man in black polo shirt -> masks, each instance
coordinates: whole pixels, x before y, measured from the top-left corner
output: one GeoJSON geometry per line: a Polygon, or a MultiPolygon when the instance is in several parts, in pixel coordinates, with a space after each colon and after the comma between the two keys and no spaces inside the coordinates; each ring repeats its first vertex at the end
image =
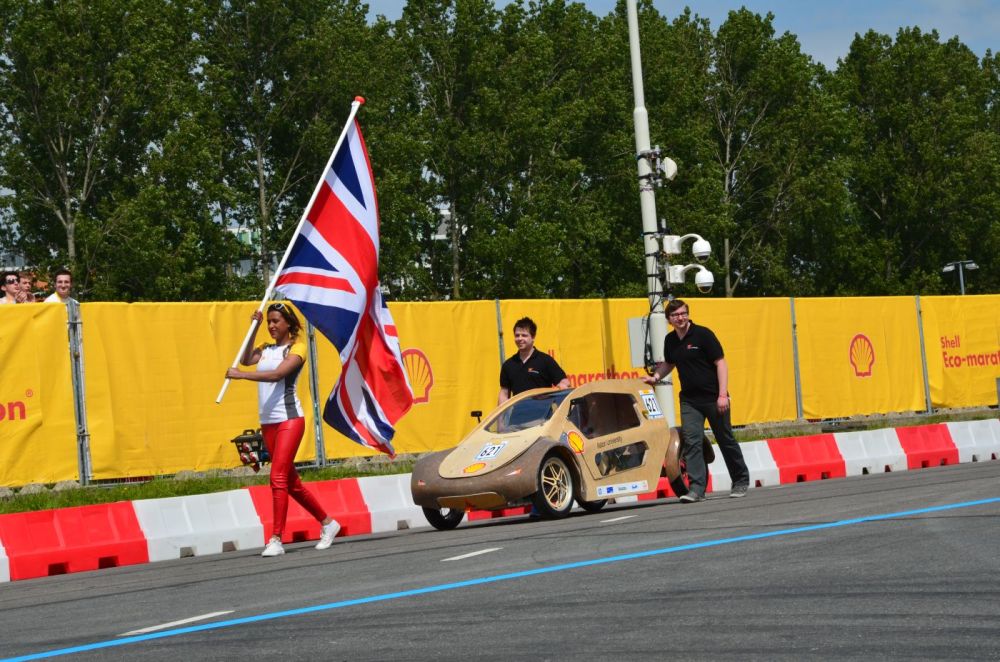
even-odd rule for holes
{"type": "Polygon", "coordinates": [[[551,387],[566,388],[571,385],[565,373],[554,359],[546,353],[536,350],[533,344],[538,327],[530,318],[524,317],[516,322],[513,330],[515,343],[519,351],[503,363],[500,373],[500,389],[498,399],[498,406],[514,395],[530,389],[551,387]]]}
{"type": "Polygon", "coordinates": [[[646,383],[656,384],[676,366],[681,381],[680,402],[682,427],[685,441],[684,455],[690,483],[688,494],[681,496],[680,501],[687,503],[704,500],[708,473],[702,450],[705,420],[708,420],[726,464],[732,481],[731,497],[742,497],[746,495],[749,481],[749,473],[740,448],[733,435],[730,414],[730,401],[728,391],[728,369],[721,344],[709,328],[691,323],[687,304],[678,298],[669,302],[666,309],[668,321],[674,330],[666,336],[664,351],[665,361],[658,364],[652,376],[643,378],[646,383]]]}

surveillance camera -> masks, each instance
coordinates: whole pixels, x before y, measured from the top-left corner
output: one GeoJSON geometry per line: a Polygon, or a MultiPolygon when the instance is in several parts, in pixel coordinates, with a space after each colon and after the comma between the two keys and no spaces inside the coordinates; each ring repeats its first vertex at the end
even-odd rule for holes
{"type": "Polygon", "coordinates": [[[676,162],[668,157],[663,157],[659,164],[659,168],[661,171],[663,176],[666,180],[671,181],[676,177],[678,169],[676,162]]]}
{"type": "Polygon", "coordinates": [[[714,277],[711,271],[702,268],[695,274],[695,283],[698,289],[702,293],[710,293],[714,284],[714,277]]]}
{"type": "Polygon", "coordinates": [[[695,258],[700,262],[705,262],[711,255],[711,251],[712,251],[710,243],[706,240],[702,238],[698,238],[692,245],[692,252],[695,258]]]}

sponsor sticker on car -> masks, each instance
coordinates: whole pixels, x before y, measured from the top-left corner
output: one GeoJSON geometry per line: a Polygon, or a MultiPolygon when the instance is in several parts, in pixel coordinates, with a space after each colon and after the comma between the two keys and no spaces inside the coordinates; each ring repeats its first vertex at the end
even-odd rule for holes
{"type": "Polygon", "coordinates": [[[605,497],[623,494],[648,491],[648,482],[644,480],[642,481],[597,487],[597,495],[600,497],[605,497]]]}
{"type": "Polygon", "coordinates": [[[659,407],[658,401],[653,390],[640,390],[639,392],[642,398],[643,404],[647,411],[649,419],[658,419],[663,418],[663,414],[659,407]]]}
{"type": "Polygon", "coordinates": [[[478,460],[487,460],[496,458],[507,444],[506,440],[499,443],[490,443],[484,446],[474,459],[478,460]]]}

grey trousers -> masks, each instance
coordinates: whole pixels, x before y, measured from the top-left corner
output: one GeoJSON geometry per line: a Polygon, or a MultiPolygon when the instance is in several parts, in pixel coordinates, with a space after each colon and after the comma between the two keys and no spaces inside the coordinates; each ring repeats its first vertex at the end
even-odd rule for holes
{"type": "Polygon", "coordinates": [[[704,495],[707,487],[708,470],[703,456],[702,441],[704,434],[704,424],[707,419],[715,437],[718,448],[721,452],[733,485],[747,485],[749,481],[749,473],[738,442],[734,438],[732,430],[730,412],[720,414],[714,402],[705,404],[680,401],[682,430],[684,434],[684,455],[690,483],[689,490],[699,495],[704,495]]]}

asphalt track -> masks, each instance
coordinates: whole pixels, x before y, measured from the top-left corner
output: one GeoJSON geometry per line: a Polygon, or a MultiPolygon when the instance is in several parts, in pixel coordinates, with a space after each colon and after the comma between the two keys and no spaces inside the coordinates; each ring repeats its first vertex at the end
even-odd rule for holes
{"type": "Polygon", "coordinates": [[[299,660],[613,660],[1000,659],[1000,460],[752,490],[746,499],[715,498],[684,506],[674,499],[611,507],[595,515],[578,514],[561,521],[536,521],[522,517],[463,526],[452,532],[421,530],[339,540],[330,550],[320,553],[307,544],[289,546],[286,556],[264,560],[254,552],[237,552],[0,585],[0,657],[38,660],[51,654],[73,660],[211,660],[272,657],[299,660]],[[121,635],[209,614],[214,616],[129,636],[121,635]]]}

